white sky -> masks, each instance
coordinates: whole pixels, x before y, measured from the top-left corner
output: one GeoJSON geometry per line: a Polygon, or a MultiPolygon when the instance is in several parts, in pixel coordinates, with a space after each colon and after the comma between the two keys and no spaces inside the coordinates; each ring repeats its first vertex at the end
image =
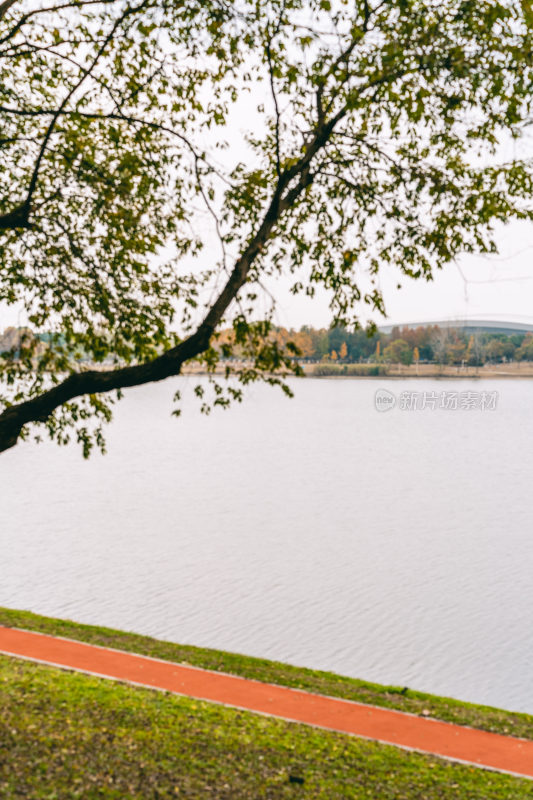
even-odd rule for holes
{"type": "MultiPolygon", "coordinates": [[[[533,222],[512,222],[497,227],[495,238],[500,252],[495,255],[465,255],[435,273],[434,281],[415,280],[402,276],[398,268],[387,266],[380,272],[379,283],[384,296],[387,315],[386,319],[361,302],[358,314],[363,323],[371,319],[377,324],[396,324],[454,319],[489,319],[533,323],[533,222]]],[[[288,291],[296,279],[302,280],[303,273],[264,281],[267,287],[278,302],[274,322],[287,328],[299,328],[303,325],[310,325],[316,328],[329,327],[332,316],[329,306],[329,297],[325,290],[318,291],[313,299],[301,294],[295,296],[288,291]]],[[[206,216],[205,234],[210,241],[200,260],[218,259],[220,251],[214,234],[208,234],[211,224],[206,216]]],[[[265,300],[258,314],[270,307],[270,301],[265,300]]],[[[363,277],[358,281],[362,287],[369,284],[363,277]]]]}
{"type": "MultiPolygon", "coordinates": [[[[390,268],[381,273],[381,286],[385,300],[389,324],[460,318],[481,318],[533,323],[533,223],[512,223],[498,231],[497,240],[500,251],[498,256],[464,256],[437,273],[434,281],[428,282],[400,277],[399,270],[390,268]],[[403,289],[396,289],[399,281],[403,289]]],[[[311,300],[307,298],[295,298],[285,292],[279,292],[278,324],[297,327],[307,323],[317,327],[326,327],[331,319],[325,294],[311,300]]],[[[369,318],[363,306],[360,313],[363,319],[369,318]]],[[[376,323],[385,322],[381,318],[373,316],[376,323]]]]}
{"type": "MultiPolygon", "coordinates": [[[[533,223],[514,222],[498,231],[497,240],[500,251],[498,256],[465,256],[438,273],[433,282],[400,278],[399,270],[390,267],[381,273],[381,285],[385,300],[389,324],[459,318],[482,318],[533,323],[533,223]],[[402,284],[402,290],[396,289],[399,279],[402,284]]],[[[298,328],[306,323],[316,327],[327,327],[331,319],[327,296],[324,291],[312,299],[301,296],[295,297],[288,292],[291,280],[279,280],[269,286],[278,300],[276,322],[282,326],[298,328]]],[[[10,325],[25,324],[24,314],[19,314],[18,309],[2,307],[0,311],[0,330],[10,325]]],[[[368,309],[361,305],[361,319],[368,320],[368,309]]],[[[375,315],[373,319],[378,325],[386,321],[375,315]]]]}

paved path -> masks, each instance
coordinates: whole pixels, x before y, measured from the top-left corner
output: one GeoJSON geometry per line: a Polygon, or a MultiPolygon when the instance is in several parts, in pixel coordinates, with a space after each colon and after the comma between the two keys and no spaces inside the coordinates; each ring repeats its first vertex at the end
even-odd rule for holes
{"type": "Polygon", "coordinates": [[[0,626],[0,652],[52,665],[180,694],[338,731],[452,759],[533,778],[533,741],[519,739],[472,729],[400,712],[283,687],[92,645],[76,641],[0,626]]]}

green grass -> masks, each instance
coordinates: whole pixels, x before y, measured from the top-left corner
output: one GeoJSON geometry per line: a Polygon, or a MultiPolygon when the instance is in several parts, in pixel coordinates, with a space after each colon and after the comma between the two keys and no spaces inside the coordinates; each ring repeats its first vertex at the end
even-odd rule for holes
{"type": "Polygon", "coordinates": [[[525,780],[452,763],[351,737],[188,699],[0,656],[0,797],[4,800],[62,800],[108,798],[119,800],[161,800],[169,798],[244,800],[296,798],[314,800],[521,800],[532,797],[533,783],[525,780]]]}
{"type": "Polygon", "coordinates": [[[415,691],[404,687],[384,686],[325,672],[296,667],[281,663],[215,650],[174,644],[139,635],[106,628],[79,624],[74,622],[40,616],[28,612],[8,609],[0,607],[0,625],[24,628],[160,658],[282,685],[422,715],[498,733],[533,739],[533,716],[468,703],[415,691]]]}

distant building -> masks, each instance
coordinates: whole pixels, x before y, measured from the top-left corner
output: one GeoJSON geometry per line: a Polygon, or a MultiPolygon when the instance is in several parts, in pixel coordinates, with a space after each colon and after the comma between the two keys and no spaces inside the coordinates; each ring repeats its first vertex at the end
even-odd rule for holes
{"type": "Polygon", "coordinates": [[[454,319],[454,320],[420,321],[422,322],[399,323],[392,325],[380,326],[379,330],[386,334],[390,334],[394,328],[401,328],[415,329],[421,327],[432,327],[437,326],[442,329],[450,329],[470,331],[471,333],[480,332],[511,335],[516,334],[523,334],[529,332],[533,332],[533,323],[520,323],[503,321],[454,319]]]}

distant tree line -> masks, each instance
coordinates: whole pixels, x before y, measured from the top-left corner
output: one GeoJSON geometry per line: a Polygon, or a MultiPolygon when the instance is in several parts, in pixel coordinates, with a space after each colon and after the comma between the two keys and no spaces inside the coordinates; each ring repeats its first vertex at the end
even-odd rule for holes
{"type": "Polygon", "coordinates": [[[509,361],[533,361],[533,333],[520,333],[509,335],[499,333],[443,328],[435,325],[412,328],[395,326],[389,334],[378,331],[372,332],[361,329],[350,331],[342,327],[333,327],[329,329],[316,329],[306,325],[297,331],[280,327],[274,328],[272,334],[280,345],[294,344],[301,359],[342,363],[400,363],[408,365],[416,361],[459,365],[463,363],[472,366],[509,361]]]}

